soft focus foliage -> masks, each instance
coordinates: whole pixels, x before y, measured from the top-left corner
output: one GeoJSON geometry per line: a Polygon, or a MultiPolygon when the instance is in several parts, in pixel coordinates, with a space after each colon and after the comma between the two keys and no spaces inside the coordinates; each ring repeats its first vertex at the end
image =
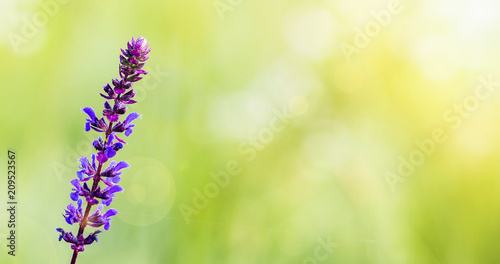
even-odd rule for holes
{"type": "MultiPolygon", "coordinates": [[[[79,111],[86,106],[102,110],[102,102],[96,98],[110,78],[118,75],[119,48],[133,36],[145,36],[151,44],[151,57],[144,69],[150,73],[136,87],[138,104],[130,105],[130,111],[142,114],[119,159],[130,163],[120,183],[125,190],[112,204],[119,212],[109,230],[79,256],[78,263],[89,263],[97,258],[104,263],[367,263],[395,264],[406,263],[500,263],[498,250],[500,199],[500,84],[499,59],[500,29],[499,2],[491,0],[400,1],[335,0],[331,1],[244,1],[228,0],[144,1],[0,0],[0,69],[2,79],[0,151],[17,150],[18,166],[18,256],[10,257],[2,246],[0,263],[68,263],[71,256],[67,245],[57,241],[56,227],[66,225],[60,209],[66,207],[80,156],[89,155],[96,132],[84,132],[85,113],[79,111]],[[391,188],[386,176],[399,174],[398,169],[407,175],[391,188]],[[194,212],[186,222],[182,210],[194,212]],[[346,58],[346,46],[353,53],[346,58]],[[320,248],[331,241],[331,247],[320,248]]],[[[6,215],[0,214],[0,237],[7,238],[6,215]]],[[[5,155],[0,159],[2,176],[6,174],[5,155]]],[[[1,193],[0,204],[5,205],[6,194],[1,193]]]]}

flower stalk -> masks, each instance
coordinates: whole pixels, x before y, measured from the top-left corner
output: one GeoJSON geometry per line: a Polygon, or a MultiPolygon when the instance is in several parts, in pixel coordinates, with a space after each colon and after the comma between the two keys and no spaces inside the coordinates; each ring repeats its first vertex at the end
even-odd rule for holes
{"type": "Polygon", "coordinates": [[[114,157],[118,151],[124,147],[125,141],[117,135],[122,132],[127,138],[132,132],[134,126],[133,121],[141,116],[136,113],[130,113],[122,122],[119,118],[127,112],[127,105],[137,103],[133,99],[135,95],[132,85],[143,78],[147,72],[142,69],[150,51],[149,44],[145,38],[140,37],[127,43],[127,49],[121,50],[119,71],[120,77],[112,80],[112,87],[109,83],[103,87],[104,93],[99,94],[106,99],[102,113],[103,117],[98,118],[92,108],[86,107],[81,110],[88,115],[85,125],[85,131],[93,130],[104,134],[104,140],[100,137],[92,143],[98,153],[92,154],[90,160],[84,156],[79,159],[80,165],[77,177],[71,181],[73,188],[70,197],[77,204],[70,203],[63,215],[67,223],[71,225],[78,222],[79,228],[76,237],[71,231],[67,232],[60,228],[55,229],[60,233],[59,240],[63,240],[71,244],[73,252],[71,264],[76,263],[79,252],[83,252],[86,246],[98,241],[97,235],[103,232],[99,230],[91,232],[85,237],[84,233],[87,226],[98,228],[103,226],[104,230],[109,230],[111,218],[119,212],[115,209],[109,209],[103,214],[104,206],[108,207],[116,197],[115,193],[122,192],[123,188],[118,184],[121,178],[122,170],[129,167],[128,163],[124,161],[117,162],[113,160],[109,162],[106,169],[103,169],[108,160],[114,157]],[[82,207],[84,199],[86,201],[85,212],[82,207]],[[92,180],[91,188],[87,185],[88,180],[92,180]],[[98,206],[92,213],[91,210],[94,205],[98,206]],[[104,184],[102,189],[100,183],[104,184]]]}

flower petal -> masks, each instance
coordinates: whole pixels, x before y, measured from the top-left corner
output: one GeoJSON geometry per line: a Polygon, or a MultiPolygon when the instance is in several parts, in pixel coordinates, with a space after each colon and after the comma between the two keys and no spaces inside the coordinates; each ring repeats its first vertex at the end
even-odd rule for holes
{"type": "Polygon", "coordinates": [[[124,134],[125,134],[126,138],[127,137],[133,132],[132,128],[130,128],[126,130],[124,134]]]}
{"type": "Polygon", "coordinates": [[[106,219],[112,216],[114,216],[119,212],[115,209],[109,209],[109,210],[105,212],[107,213],[104,213],[102,217],[106,219]]]}
{"type": "Polygon", "coordinates": [[[78,180],[79,179],[73,179],[70,183],[78,189],[82,188],[81,187],[81,185],[78,180]]]}
{"type": "Polygon", "coordinates": [[[135,112],[133,112],[128,115],[124,121],[125,124],[129,124],[130,123],[134,120],[141,117],[142,116],[135,112]]]}
{"type": "Polygon", "coordinates": [[[110,178],[111,182],[116,183],[114,184],[120,183],[118,182],[122,179],[121,178],[120,176],[116,176],[112,178],[110,178]]]}
{"type": "Polygon", "coordinates": [[[119,185],[115,185],[111,187],[110,188],[108,191],[109,194],[114,194],[112,193],[123,191],[123,188],[119,185]]]}
{"type": "Polygon", "coordinates": [[[94,110],[90,107],[86,107],[81,110],[83,111],[88,115],[89,115],[90,118],[93,122],[96,118],[96,116],[94,110]]]}
{"type": "Polygon", "coordinates": [[[71,200],[76,201],[77,201],[79,196],[77,192],[74,192],[70,194],[70,196],[71,200]]]}
{"type": "Polygon", "coordinates": [[[128,163],[124,161],[119,162],[115,167],[114,170],[116,171],[124,169],[130,167],[128,163]]]}
{"type": "Polygon", "coordinates": [[[116,151],[111,148],[109,148],[105,150],[105,154],[107,158],[111,158],[115,156],[116,155],[116,151]]]}

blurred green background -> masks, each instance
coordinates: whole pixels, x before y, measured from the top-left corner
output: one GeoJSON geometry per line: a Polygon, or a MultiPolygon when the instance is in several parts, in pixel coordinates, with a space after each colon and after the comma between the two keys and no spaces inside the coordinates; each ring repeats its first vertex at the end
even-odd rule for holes
{"type": "Polygon", "coordinates": [[[0,263],[69,263],[72,254],[68,244],[57,241],[56,227],[77,232],[77,226],[68,226],[60,215],[70,201],[69,195],[78,165],[77,158],[92,154],[91,141],[98,134],[83,130],[85,115],[79,110],[88,105],[100,111],[103,101],[98,95],[102,86],[118,75],[119,52],[133,36],[145,36],[153,48],[145,69],[151,73],[135,86],[139,103],[129,108],[143,115],[126,146],[115,158],[131,163],[120,182],[125,189],[111,206],[118,210],[109,230],[99,236],[100,241],[82,252],[77,263],[274,263],[500,263],[497,246],[500,241],[500,139],[500,89],[499,57],[500,31],[499,2],[493,0],[395,1],[369,0],[263,1],[225,0],[152,1],[0,0],[1,151],[17,151],[18,233],[16,257],[7,256],[6,173],[6,153],[1,158],[0,263]]]}

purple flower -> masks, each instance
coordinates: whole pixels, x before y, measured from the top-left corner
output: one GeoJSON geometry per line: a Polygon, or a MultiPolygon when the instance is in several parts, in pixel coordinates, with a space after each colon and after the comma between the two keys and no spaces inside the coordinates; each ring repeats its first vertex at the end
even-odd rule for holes
{"type": "Polygon", "coordinates": [[[89,131],[90,129],[91,128],[98,132],[105,132],[108,127],[108,126],[104,118],[100,118],[100,119],[97,118],[93,109],[89,107],[86,107],[82,109],[89,117],[86,121],[85,126],[85,131],[89,131]]]}
{"type": "Polygon", "coordinates": [[[83,244],[85,245],[89,245],[93,243],[94,241],[97,242],[98,242],[97,234],[101,233],[103,232],[99,230],[95,230],[97,231],[92,232],[84,239],[83,244]]]}
{"type": "Polygon", "coordinates": [[[67,242],[72,244],[71,248],[80,252],[85,250],[84,249],[83,245],[89,245],[93,243],[94,241],[98,243],[98,240],[97,235],[103,231],[97,230],[95,231],[90,233],[86,238],[83,238],[83,235],[80,235],[78,239],[74,236],[72,232],[66,232],[61,228],[57,228],[56,231],[61,233],[59,237],[59,241],[63,240],[67,242]]]}
{"type": "Polygon", "coordinates": [[[123,189],[120,185],[114,184],[116,185],[109,186],[105,188],[105,189],[101,191],[99,186],[94,193],[94,197],[102,199],[102,204],[108,206],[112,203],[113,199],[117,197],[114,193],[123,191],[123,189]]]}
{"type": "Polygon", "coordinates": [[[137,102],[137,101],[130,99],[133,98],[136,94],[135,92],[132,88],[131,90],[125,93],[120,95],[118,98],[118,100],[119,100],[125,104],[133,104],[137,102]]]}
{"type": "Polygon", "coordinates": [[[120,79],[114,78],[116,79],[112,79],[112,83],[114,88],[114,92],[118,94],[122,94],[126,92],[126,90],[132,87],[132,83],[130,82],[128,82],[124,79],[118,80],[120,79]]]}
{"type": "Polygon", "coordinates": [[[115,137],[114,133],[110,134],[107,142],[105,143],[100,136],[95,142],[94,140],[93,144],[94,148],[99,151],[98,156],[97,154],[97,159],[100,163],[104,163],[105,162],[110,158],[114,157],[116,155],[116,151],[117,151],[123,148],[123,143],[119,142],[114,142],[115,137]]]}
{"type": "Polygon", "coordinates": [[[81,170],[77,172],[77,174],[78,178],[83,181],[87,181],[88,180],[94,176],[96,172],[96,154],[91,154],[92,164],[90,162],[87,158],[88,157],[81,157],[79,160],[81,164],[79,168],[81,170]],[[86,178],[85,179],[84,174],[90,176],[86,178]]]}
{"type": "Polygon", "coordinates": [[[70,194],[70,198],[74,201],[77,201],[80,195],[81,196],[86,197],[90,196],[90,189],[89,189],[87,184],[85,182],[83,187],[82,187],[79,180],[77,179],[73,179],[71,182],[72,185],[76,187],[71,190],[74,191],[70,194]]]}
{"type": "Polygon", "coordinates": [[[88,183],[84,183],[82,187],[79,180],[74,178],[71,182],[72,185],[76,187],[71,190],[74,191],[70,194],[70,198],[74,201],[78,201],[79,196],[85,197],[86,201],[90,204],[94,205],[99,203],[98,200],[94,199],[91,191],[87,184],[88,183]]]}
{"type": "Polygon", "coordinates": [[[78,207],[74,207],[76,206],[72,203],[71,203],[67,206],[67,210],[65,210],[65,218],[67,223],[71,225],[74,223],[78,223],[79,222],[83,219],[82,200],[80,199],[78,199],[77,203],[78,207]]]}
{"type": "Polygon", "coordinates": [[[104,102],[104,107],[103,114],[110,122],[114,122],[118,121],[119,117],[119,115],[123,115],[126,112],[127,108],[125,105],[118,101],[116,101],[112,108],[108,101],[104,102]]]}
{"type": "Polygon", "coordinates": [[[102,190],[99,185],[93,193],[85,182],[82,187],[78,179],[75,179],[71,181],[71,184],[76,187],[72,189],[73,192],[69,195],[73,201],[77,201],[80,196],[84,197],[89,204],[94,205],[100,203],[96,198],[102,199],[102,203],[107,206],[109,206],[113,200],[117,196],[113,194],[124,190],[121,186],[107,182],[104,183],[111,185],[102,190]]]}
{"type": "Polygon", "coordinates": [[[101,96],[106,99],[111,100],[116,100],[121,102],[125,104],[132,104],[138,102],[132,99],[136,94],[133,89],[131,89],[132,83],[131,82],[127,82],[124,80],[113,79],[112,82],[114,88],[111,88],[110,84],[104,85],[103,89],[107,94],[107,95],[100,93],[101,96]],[[128,92],[126,89],[130,89],[128,92]]]}
{"type": "Polygon", "coordinates": [[[130,123],[136,119],[141,117],[139,114],[134,112],[135,113],[130,113],[124,121],[123,123],[119,121],[113,126],[112,131],[115,132],[125,132],[125,136],[127,136],[127,137],[133,132],[132,129],[135,125],[130,123]]]}
{"type": "Polygon", "coordinates": [[[102,172],[101,173],[101,177],[105,177],[109,178],[118,177],[122,174],[121,170],[129,167],[129,165],[127,162],[123,161],[116,163],[116,161],[112,160],[114,161],[111,161],[108,167],[102,172]]]}
{"type": "MultiPolygon", "coordinates": [[[[77,239],[72,233],[73,232],[66,232],[61,228],[57,228],[56,231],[61,233],[59,237],[59,241],[61,241],[63,239],[67,242],[72,244],[71,247],[72,249],[77,251],[79,252],[84,251],[84,248],[82,244],[83,244],[81,239],[77,239]]],[[[82,234],[81,236],[80,234],[80,238],[83,238],[82,234]]]]}
{"type": "Polygon", "coordinates": [[[103,206],[104,205],[100,204],[95,211],[91,213],[88,217],[88,225],[94,227],[99,227],[104,225],[104,229],[107,230],[109,229],[111,219],[108,218],[115,215],[119,212],[115,209],[110,209],[106,211],[107,212],[101,215],[101,211],[103,210],[103,206]]]}
{"type": "Polygon", "coordinates": [[[63,238],[66,242],[73,243],[77,241],[75,237],[74,236],[70,230],[70,232],[66,232],[61,228],[57,228],[56,231],[61,233],[59,237],[59,241],[61,241],[63,238]]]}
{"type": "Polygon", "coordinates": [[[106,99],[112,100],[117,98],[117,94],[115,93],[113,88],[109,85],[109,83],[103,86],[103,90],[108,94],[106,95],[105,95],[102,93],[100,93],[101,96],[106,99]]]}

